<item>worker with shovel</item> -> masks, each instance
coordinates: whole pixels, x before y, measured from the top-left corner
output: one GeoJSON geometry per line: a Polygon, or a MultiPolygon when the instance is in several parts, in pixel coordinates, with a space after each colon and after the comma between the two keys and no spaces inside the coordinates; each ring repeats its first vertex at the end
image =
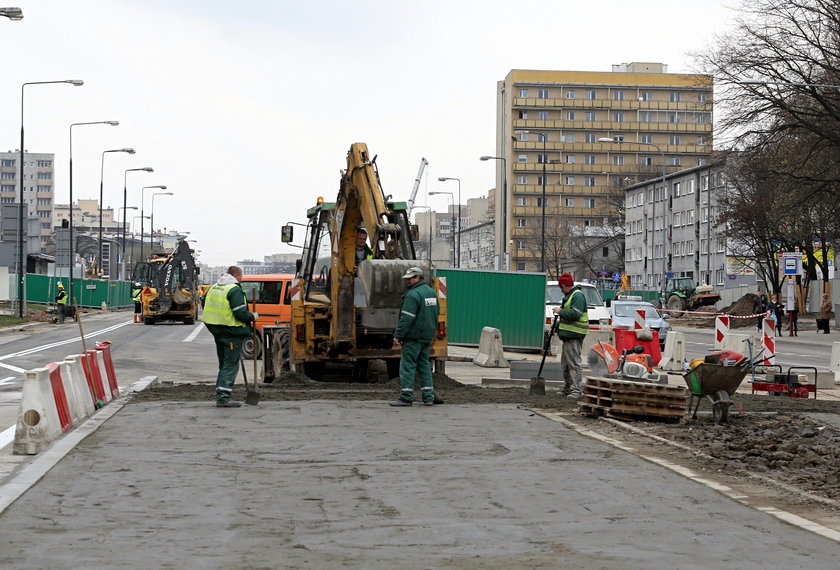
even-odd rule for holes
{"type": "Polygon", "coordinates": [[[231,266],[209,290],[205,298],[202,320],[214,338],[219,365],[216,386],[216,407],[239,407],[242,403],[231,399],[232,389],[238,370],[242,345],[251,335],[251,331],[247,323],[257,321],[258,314],[247,311],[247,303],[245,294],[239,283],[242,277],[242,270],[236,266],[231,266]]]}
{"type": "Polygon", "coordinates": [[[565,296],[559,308],[555,307],[554,311],[557,316],[555,328],[558,337],[562,342],[562,347],[560,369],[564,384],[561,394],[570,398],[578,399],[582,394],[582,348],[583,340],[588,331],[588,316],[585,296],[580,287],[575,285],[573,278],[570,273],[564,273],[559,278],[558,283],[565,296]]]}

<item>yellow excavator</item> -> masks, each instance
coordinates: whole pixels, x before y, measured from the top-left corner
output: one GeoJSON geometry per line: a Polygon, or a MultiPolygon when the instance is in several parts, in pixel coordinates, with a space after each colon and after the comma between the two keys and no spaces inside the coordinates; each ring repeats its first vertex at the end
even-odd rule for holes
{"type": "MultiPolygon", "coordinates": [[[[410,226],[405,203],[389,201],[381,187],[375,157],[370,157],[366,143],[354,143],[348,152],[336,202],[329,203],[320,198],[307,213],[308,220],[302,253],[291,288],[291,320],[289,326],[263,327],[264,380],[269,382],[285,370],[300,372],[313,379],[321,379],[328,364],[349,364],[353,367],[352,377],[358,381],[370,381],[369,364],[375,360],[384,360],[389,379],[398,375],[401,349],[392,343],[406,286],[402,276],[409,267],[421,267],[425,279],[438,293],[440,313],[437,331],[430,353],[435,371],[443,372],[447,353],[445,279],[436,276],[429,260],[417,260],[413,243],[417,229],[410,226]],[[357,263],[356,238],[360,228],[366,229],[372,255],[357,263]]],[[[282,242],[293,241],[293,226],[282,227],[282,242]]]]}
{"type": "Polygon", "coordinates": [[[142,322],[147,325],[153,325],[161,321],[180,321],[186,324],[194,324],[198,315],[198,287],[197,278],[199,271],[187,242],[182,240],[171,254],[162,253],[154,254],[146,261],[137,263],[131,276],[132,290],[141,289],[142,322]]]}

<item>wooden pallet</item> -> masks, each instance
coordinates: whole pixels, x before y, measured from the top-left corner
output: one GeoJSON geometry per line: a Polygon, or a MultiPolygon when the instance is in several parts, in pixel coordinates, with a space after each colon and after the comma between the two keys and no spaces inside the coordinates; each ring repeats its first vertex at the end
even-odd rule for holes
{"type": "Polygon", "coordinates": [[[584,384],[582,399],[579,405],[579,411],[592,416],[603,416],[623,420],[635,420],[677,422],[685,415],[688,396],[688,390],[683,387],[598,377],[587,377],[584,384]]]}

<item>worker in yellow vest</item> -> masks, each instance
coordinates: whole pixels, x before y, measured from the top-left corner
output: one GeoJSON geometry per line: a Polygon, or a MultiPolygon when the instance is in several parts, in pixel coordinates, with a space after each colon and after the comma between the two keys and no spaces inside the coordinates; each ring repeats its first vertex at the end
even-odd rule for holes
{"type": "Polygon", "coordinates": [[[582,348],[583,340],[588,331],[588,316],[586,298],[579,285],[575,285],[573,278],[570,273],[564,273],[558,278],[558,283],[565,296],[559,308],[555,306],[554,311],[557,315],[556,334],[562,342],[560,373],[564,383],[561,393],[565,396],[576,399],[580,398],[582,394],[582,348]]]}
{"type": "Polygon", "coordinates": [[[63,285],[60,281],[57,285],[58,293],[55,299],[57,307],[58,315],[58,319],[59,323],[64,323],[67,315],[67,304],[68,296],[63,285]]]}
{"type": "Polygon", "coordinates": [[[238,372],[242,346],[245,340],[252,335],[248,324],[257,321],[258,313],[252,313],[247,310],[247,302],[245,294],[239,283],[242,278],[242,269],[232,265],[209,290],[205,297],[202,320],[215,339],[219,368],[216,384],[216,407],[239,407],[242,403],[231,399],[233,386],[238,372]]]}

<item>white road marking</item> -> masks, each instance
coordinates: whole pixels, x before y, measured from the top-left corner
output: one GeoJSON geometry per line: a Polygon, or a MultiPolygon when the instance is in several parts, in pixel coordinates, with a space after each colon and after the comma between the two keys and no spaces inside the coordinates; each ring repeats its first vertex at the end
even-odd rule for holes
{"type": "Polygon", "coordinates": [[[14,425],[0,432],[0,449],[13,442],[16,429],[14,425]]]}
{"type": "Polygon", "coordinates": [[[18,378],[15,376],[9,376],[0,380],[0,386],[1,386],[14,380],[18,378]]]}
{"type": "MultiPolygon", "coordinates": [[[[16,357],[24,356],[52,348],[75,342],[80,341],[80,337],[73,338],[44,345],[24,350],[18,352],[0,356],[0,360],[5,360],[16,357]]],[[[87,338],[98,336],[128,325],[133,323],[133,321],[127,321],[124,323],[118,324],[101,330],[88,333],[84,336],[87,338]]],[[[0,364],[5,367],[9,367],[8,366],[0,364]]]]}
{"type": "MultiPolygon", "coordinates": [[[[19,373],[24,373],[26,370],[15,366],[3,363],[0,363],[0,367],[19,373]]],[[[1,385],[4,382],[0,382],[1,385]]]]}
{"type": "Polygon", "coordinates": [[[191,332],[189,336],[182,341],[183,342],[192,342],[203,329],[204,327],[204,323],[202,322],[191,332]]]}

